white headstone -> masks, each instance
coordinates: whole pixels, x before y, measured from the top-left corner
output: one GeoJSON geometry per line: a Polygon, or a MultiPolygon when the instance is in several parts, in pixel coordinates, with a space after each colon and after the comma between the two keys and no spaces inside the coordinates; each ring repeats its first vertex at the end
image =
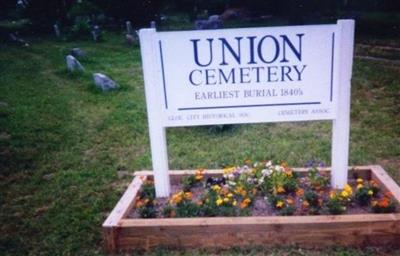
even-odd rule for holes
{"type": "Polygon", "coordinates": [[[140,29],[140,41],[143,66],[151,148],[157,197],[168,196],[170,192],[165,127],[172,127],[202,125],[248,123],[324,120],[333,120],[332,165],[332,187],[341,188],[347,183],[347,177],[350,99],[350,84],[352,64],[354,32],[354,20],[339,20],[337,24],[323,25],[216,30],[175,32],[157,32],[153,29],[140,29]]]}
{"type": "Polygon", "coordinates": [[[109,91],[114,90],[119,88],[119,86],[117,83],[107,76],[101,73],[94,73],[93,76],[94,82],[96,86],[97,87],[103,91],[109,91]]]}
{"type": "Polygon", "coordinates": [[[133,35],[134,31],[132,27],[132,25],[130,21],[126,21],[126,27],[128,36],[129,35],[133,35]]]}
{"type": "Polygon", "coordinates": [[[56,24],[53,25],[53,26],[56,37],[59,38],[61,35],[61,33],[58,25],[56,24]]]}
{"type": "Polygon", "coordinates": [[[70,55],[69,55],[67,56],[66,57],[66,62],[68,71],[73,72],[77,71],[81,71],[83,72],[85,70],[83,66],[81,64],[74,56],[70,55]]]}

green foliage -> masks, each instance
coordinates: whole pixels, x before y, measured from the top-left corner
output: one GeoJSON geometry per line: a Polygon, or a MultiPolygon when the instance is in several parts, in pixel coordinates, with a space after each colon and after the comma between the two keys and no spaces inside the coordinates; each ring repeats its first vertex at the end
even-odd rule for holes
{"type": "Polygon", "coordinates": [[[261,184],[261,188],[263,192],[271,193],[275,194],[290,193],[296,192],[295,191],[298,185],[297,179],[296,178],[292,171],[283,171],[273,170],[271,174],[268,176],[264,178],[264,184],[261,184]]]}
{"type": "Polygon", "coordinates": [[[308,170],[308,174],[307,175],[309,179],[310,183],[311,186],[315,189],[320,189],[326,187],[329,183],[329,178],[325,176],[322,175],[316,167],[312,167],[312,168],[308,170]]]}
{"type": "Polygon", "coordinates": [[[279,215],[286,216],[290,216],[294,214],[295,210],[295,208],[293,206],[285,204],[285,206],[281,209],[279,211],[279,215]]]}
{"type": "Polygon", "coordinates": [[[90,22],[88,18],[85,17],[81,17],[77,19],[76,20],[72,26],[69,33],[69,38],[72,39],[86,39],[90,37],[90,31],[91,31],[89,22],[90,22]]]}
{"type": "Polygon", "coordinates": [[[346,207],[343,201],[338,198],[339,197],[335,197],[333,198],[329,198],[325,205],[327,208],[330,214],[332,214],[337,215],[342,214],[346,211],[346,207]]]}
{"type": "Polygon", "coordinates": [[[176,215],[175,209],[172,205],[168,204],[167,206],[163,208],[162,212],[162,216],[166,218],[175,217],[176,215]]]}
{"type": "Polygon", "coordinates": [[[179,217],[183,218],[184,217],[198,217],[200,214],[201,209],[200,206],[195,203],[195,202],[187,200],[183,200],[181,203],[177,204],[176,209],[176,216],[179,217]]]}
{"type": "Polygon", "coordinates": [[[357,189],[355,194],[355,198],[359,205],[365,206],[369,204],[371,199],[372,198],[374,194],[373,190],[368,187],[364,187],[366,186],[357,189]]]}
{"type": "Polygon", "coordinates": [[[141,198],[146,198],[150,200],[153,200],[155,197],[155,190],[154,183],[152,182],[146,182],[142,185],[140,194],[141,198]]]}
{"type": "Polygon", "coordinates": [[[188,192],[190,191],[193,186],[197,183],[195,175],[187,175],[189,176],[184,176],[181,181],[181,183],[183,187],[183,191],[188,192]]]}
{"type": "Polygon", "coordinates": [[[157,212],[154,206],[143,206],[139,208],[138,211],[141,218],[155,218],[157,214],[157,212]]]}
{"type": "Polygon", "coordinates": [[[310,206],[315,207],[319,207],[320,205],[319,201],[319,197],[318,193],[312,190],[306,190],[304,194],[304,200],[308,202],[310,206]]]}
{"type": "Polygon", "coordinates": [[[309,205],[307,210],[308,214],[313,215],[317,215],[320,213],[322,200],[317,192],[313,190],[306,190],[304,193],[304,201],[308,203],[309,205]]]}

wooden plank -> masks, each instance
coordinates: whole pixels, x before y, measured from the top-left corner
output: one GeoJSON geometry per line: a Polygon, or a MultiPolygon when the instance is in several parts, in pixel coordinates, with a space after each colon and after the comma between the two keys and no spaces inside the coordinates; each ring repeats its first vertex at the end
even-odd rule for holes
{"type": "Polygon", "coordinates": [[[160,246],[184,248],[227,248],[233,246],[271,246],[294,245],[304,247],[318,247],[332,245],[349,245],[353,246],[386,244],[395,245],[400,239],[400,214],[384,214],[380,215],[366,214],[365,215],[321,216],[270,217],[209,218],[189,219],[165,219],[164,225],[149,221],[142,223],[137,222],[133,225],[132,220],[122,220],[121,225],[121,231],[118,243],[118,248],[132,248],[146,250],[160,246]]]}
{"type": "Polygon", "coordinates": [[[391,192],[392,193],[394,198],[400,203],[400,188],[397,184],[385,171],[381,166],[377,165],[373,166],[371,166],[371,168],[372,178],[376,180],[382,185],[386,188],[386,190],[391,192]]]}
{"type": "Polygon", "coordinates": [[[120,227],[153,227],[158,226],[162,227],[167,226],[201,226],[224,225],[231,225],[276,224],[308,224],[335,223],[351,223],[355,224],[358,223],[374,221],[378,222],[383,221],[400,221],[400,213],[394,213],[390,214],[366,214],[344,215],[330,215],[308,216],[284,216],[250,217],[212,217],[190,218],[176,218],[154,219],[122,219],[119,224],[120,227]]]}
{"type": "Polygon", "coordinates": [[[102,225],[103,229],[103,236],[105,244],[105,248],[107,252],[114,253],[117,248],[116,243],[118,236],[117,228],[116,228],[121,220],[122,219],[127,216],[127,215],[132,208],[134,204],[135,198],[140,188],[143,183],[147,178],[146,176],[136,176],[133,180],[129,185],[127,189],[114,208],[102,225]]]}

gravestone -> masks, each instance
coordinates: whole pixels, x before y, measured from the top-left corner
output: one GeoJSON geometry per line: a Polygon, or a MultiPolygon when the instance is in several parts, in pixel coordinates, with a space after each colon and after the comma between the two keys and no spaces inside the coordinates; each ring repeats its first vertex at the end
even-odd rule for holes
{"type": "Polygon", "coordinates": [[[61,37],[61,34],[58,24],[54,24],[53,26],[56,37],[59,38],[61,37]]]}
{"type": "Polygon", "coordinates": [[[132,25],[130,21],[126,21],[126,26],[128,36],[129,35],[133,35],[134,33],[134,29],[133,31],[132,25]]]}
{"type": "Polygon", "coordinates": [[[71,55],[67,55],[66,58],[66,62],[67,68],[69,72],[84,72],[85,70],[83,66],[81,64],[75,57],[71,55]]]}
{"type": "Polygon", "coordinates": [[[114,90],[119,88],[119,86],[117,83],[107,76],[101,73],[94,73],[93,76],[94,82],[97,88],[101,89],[104,92],[114,90]]]}
{"type": "Polygon", "coordinates": [[[140,42],[143,67],[151,149],[154,178],[157,197],[167,197],[170,193],[168,159],[166,139],[166,127],[172,127],[251,123],[326,120],[332,120],[332,162],[331,183],[332,187],[342,189],[347,182],[350,121],[350,97],[354,40],[354,20],[339,20],[336,24],[320,25],[212,30],[202,34],[197,31],[158,32],[154,29],[140,29],[140,42]]]}
{"type": "Polygon", "coordinates": [[[219,15],[212,15],[206,20],[196,20],[195,23],[195,29],[199,30],[210,29],[219,29],[223,27],[223,23],[219,15]]]}
{"type": "Polygon", "coordinates": [[[74,48],[70,50],[70,54],[76,58],[82,58],[86,57],[86,51],[85,51],[80,48],[74,48]]]}
{"type": "Polygon", "coordinates": [[[18,36],[18,35],[17,31],[16,33],[10,33],[9,36],[10,40],[14,43],[21,46],[28,47],[29,45],[29,43],[25,41],[25,40],[18,36]]]}
{"type": "Polygon", "coordinates": [[[93,40],[96,42],[100,40],[101,38],[101,30],[99,26],[98,25],[94,25],[91,32],[93,40]]]}

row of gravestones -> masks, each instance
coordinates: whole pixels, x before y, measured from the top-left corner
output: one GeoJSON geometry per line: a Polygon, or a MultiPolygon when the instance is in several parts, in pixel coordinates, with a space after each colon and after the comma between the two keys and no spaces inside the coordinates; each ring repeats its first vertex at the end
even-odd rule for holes
{"type": "MultiPolygon", "coordinates": [[[[85,72],[85,70],[81,63],[78,60],[78,58],[82,58],[86,56],[86,52],[79,48],[73,48],[68,56],[66,56],[66,60],[67,68],[69,72],[85,72]]],[[[93,78],[95,85],[103,91],[108,91],[117,89],[119,86],[116,82],[104,74],[100,73],[94,73],[93,78]]],[[[218,15],[212,15],[206,20],[195,20],[195,29],[199,30],[206,29],[217,29],[222,27],[222,21],[218,15]]],[[[132,44],[137,41],[137,37],[138,31],[134,30],[130,21],[126,21],[126,26],[127,32],[126,36],[126,40],[128,44],[132,44]]],[[[55,23],[54,28],[57,37],[61,36],[60,35],[60,31],[57,25],[55,23]]],[[[94,41],[98,39],[95,34],[100,32],[99,27],[96,32],[92,31],[94,41]]],[[[150,24],[150,28],[156,28],[156,24],[154,20],[150,24]]]]}
{"type": "MultiPolygon", "coordinates": [[[[81,63],[79,62],[77,58],[81,58],[86,56],[86,52],[83,50],[79,48],[73,48],[70,52],[70,54],[66,56],[66,62],[68,71],[72,73],[77,72],[85,72],[85,70],[81,63]]],[[[96,86],[104,92],[114,90],[119,88],[119,85],[114,81],[110,78],[104,74],[100,73],[94,73],[93,75],[93,79],[96,86]]]]}
{"type": "MultiPolygon", "coordinates": [[[[97,25],[93,25],[91,28],[91,33],[92,37],[95,42],[99,41],[101,39],[101,35],[102,33],[100,28],[101,27],[97,25]]],[[[57,38],[61,38],[62,36],[60,28],[58,24],[54,24],[53,26],[54,32],[57,38]]]]}

